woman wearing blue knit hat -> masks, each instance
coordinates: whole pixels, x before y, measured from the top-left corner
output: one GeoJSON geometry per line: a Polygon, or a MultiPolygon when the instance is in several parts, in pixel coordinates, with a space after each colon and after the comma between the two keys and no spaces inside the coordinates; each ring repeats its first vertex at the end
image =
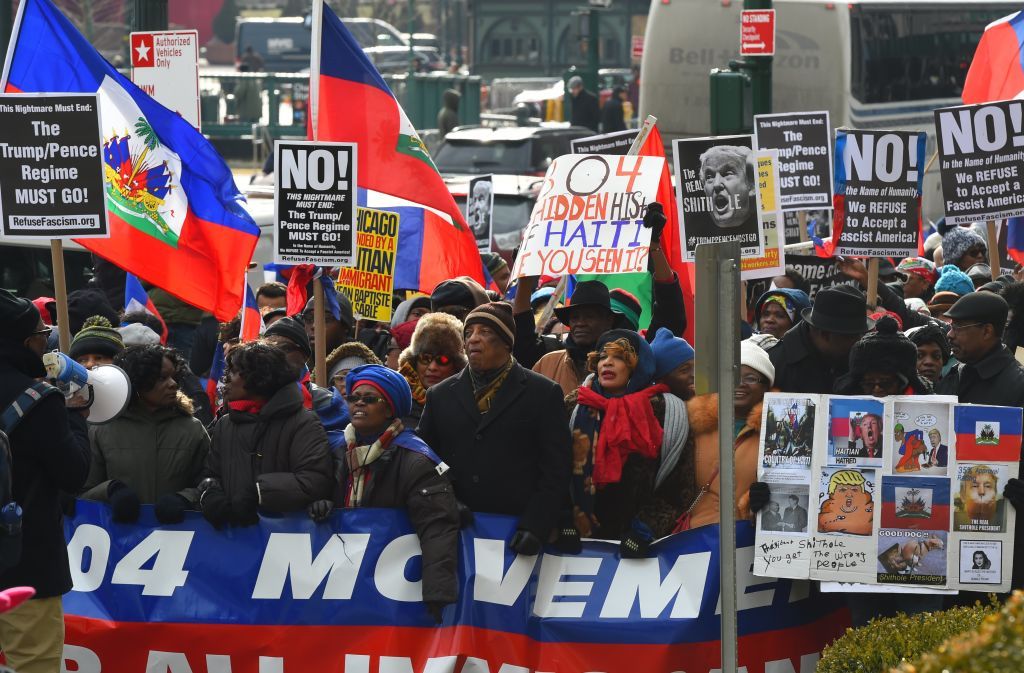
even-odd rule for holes
{"type": "Polygon", "coordinates": [[[370,364],[353,368],[345,378],[345,390],[351,421],[345,431],[346,446],[344,451],[334,451],[335,487],[333,500],[314,501],[308,511],[315,521],[324,521],[335,507],[405,508],[418,536],[422,551],[423,600],[430,615],[436,623],[441,623],[443,607],[457,601],[457,546],[459,526],[459,510],[452,488],[444,474],[448,468],[426,443],[403,425],[401,418],[409,415],[412,405],[412,394],[408,383],[402,375],[381,365],[370,364]]]}
{"type": "Polygon", "coordinates": [[[651,346],[655,359],[655,381],[667,385],[671,393],[685,401],[693,397],[695,393],[694,386],[694,364],[695,352],[691,345],[684,339],[675,337],[668,328],[660,328],[657,332],[651,346]]]}

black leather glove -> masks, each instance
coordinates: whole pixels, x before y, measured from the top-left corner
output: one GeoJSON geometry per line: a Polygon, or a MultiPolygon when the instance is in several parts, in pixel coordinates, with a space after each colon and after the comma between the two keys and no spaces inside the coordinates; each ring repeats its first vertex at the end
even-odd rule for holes
{"type": "Polygon", "coordinates": [[[316,522],[321,522],[329,518],[334,508],[334,504],[332,500],[323,499],[325,500],[318,500],[310,504],[307,511],[310,518],[316,522]]]}
{"type": "Polygon", "coordinates": [[[128,486],[119,480],[112,480],[108,486],[107,491],[108,501],[112,511],[113,520],[120,523],[135,523],[138,519],[141,504],[137,494],[128,486]]]}
{"type": "Polygon", "coordinates": [[[517,553],[527,555],[537,555],[541,550],[542,544],[540,539],[531,532],[523,529],[518,529],[514,534],[509,544],[510,548],[517,553]]]}
{"type": "Polygon", "coordinates": [[[258,511],[259,502],[257,492],[255,486],[251,490],[247,489],[232,498],[232,524],[238,526],[245,526],[254,525],[259,522],[258,511]]]}
{"type": "Polygon", "coordinates": [[[204,517],[215,529],[220,530],[231,520],[232,514],[231,501],[219,485],[209,485],[202,493],[200,497],[200,508],[204,517]]]}
{"type": "Polygon", "coordinates": [[[751,484],[749,491],[749,507],[751,512],[755,514],[767,505],[770,500],[771,494],[770,485],[764,482],[756,481],[751,484]]]}
{"type": "Polygon", "coordinates": [[[634,519],[629,532],[621,541],[620,546],[620,557],[630,559],[647,558],[650,546],[653,541],[653,533],[649,527],[641,521],[634,519]]]}
{"type": "Polygon", "coordinates": [[[1010,478],[1007,482],[1004,488],[1003,494],[1005,498],[1011,502],[1015,509],[1024,509],[1024,481],[1017,478],[1010,478]]]}
{"type": "Polygon", "coordinates": [[[647,228],[651,229],[651,238],[652,242],[659,242],[668,219],[664,213],[663,205],[658,202],[652,202],[647,205],[647,209],[643,219],[643,226],[647,228]]]}
{"type": "Polygon", "coordinates": [[[177,524],[183,522],[185,517],[185,513],[190,507],[189,501],[182,496],[176,493],[168,493],[159,497],[155,504],[154,512],[159,523],[164,524],[177,524]]]}
{"type": "Polygon", "coordinates": [[[428,613],[434,621],[435,624],[440,625],[443,620],[443,613],[444,609],[448,604],[443,602],[433,601],[426,601],[425,606],[428,613]]]}
{"type": "Polygon", "coordinates": [[[582,543],[578,529],[574,525],[569,524],[558,527],[557,536],[553,544],[556,549],[562,553],[575,555],[581,553],[582,549],[582,543]]]}

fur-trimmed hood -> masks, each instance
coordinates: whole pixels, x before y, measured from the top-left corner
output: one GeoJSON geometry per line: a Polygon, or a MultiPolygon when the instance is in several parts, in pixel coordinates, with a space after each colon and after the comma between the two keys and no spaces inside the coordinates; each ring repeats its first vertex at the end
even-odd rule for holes
{"type": "Polygon", "coordinates": [[[400,355],[399,364],[412,364],[415,357],[423,353],[444,354],[453,358],[457,372],[465,368],[467,361],[464,348],[463,336],[464,328],[463,323],[454,316],[444,313],[429,313],[418,319],[410,345],[400,355]]]}
{"type": "Polygon", "coordinates": [[[365,360],[366,364],[371,364],[382,365],[381,361],[368,346],[358,341],[350,341],[342,344],[332,351],[327,357],[325,364],[327,371],[330,372],[337,363],[346,358],[351,357],[358,357],[365,360]]]}
{"type": "MultiPolygon", "coordinates": [[[[686,404],[690,422],[691,434],[698,435],[716,432],[718,425],[718,394],[708,394],[691,398],[686,404]]],[[[759,433],[761,428],[762,408],[762,403],[758,403],[749,412],[746,419],[746,425],[759,433]]]]}

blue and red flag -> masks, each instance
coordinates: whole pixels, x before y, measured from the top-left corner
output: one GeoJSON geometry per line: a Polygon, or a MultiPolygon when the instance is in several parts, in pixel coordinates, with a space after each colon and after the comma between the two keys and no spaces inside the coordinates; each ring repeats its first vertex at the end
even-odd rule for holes
{"type": "Polygon", "coordinates": [[[259,236],[259,229],[245,209],[229,168],[210,143],[181,116],[157,103],[107,62],[49,0],[25,0],[20,4],[3,77],[4,92],[98,93],[110,237],[105,239],[82,239],[77,243],[194,306],[213,312],[220,321],[235,318],[244,298],[237,281],[246,270],[259,236]]]}
{"type": "Polygon", "coordinates": [[[1024,45],[1024,13],[1018,11],[988,25],[981,37],[965,80],[962,96],[963,104],[974,104],[1018,98],[1024,91],[1024,55],[1021,50],[1024,45]]]}
{"type": "Polygon", "coordinates": [[[125,296],[124,315],[139,312],[145,312],[151,314],[161,323],[161,343],[165,344],[168,336],[168,329],[166,323],[141,283],[134,274],[127,272],[125,282],[125,296]]]}
{"type": "Polygon", "coordinates": [[[240,323],[240,341],[243,342],[253,341],[259,338],[264,329],[264,324],[253,291],[246,280],[244,284],[245,301],[241,312],[240,323]]]}
{"type": "Polygon", "coordinates": [[[1022,408],[976,405],[957,405],[954,409],[954,429],[956,436],[956,460],[1006,462],[1017,462],[1020,456],[1022,439],[1022,408]]]}
{"type": "Polygon", "coordinates": [[[901,476],[882,476],[882,500],[881,527],[888,528],[937,531],[950,531],[950,480],[944,477],[901,476]]]}
{"type": "Polygon", "coordinates": [[[483,283],[482,266],[474,237],[414,128],[393,94],[363,51],[330,7],[324,5],[320,54],[313,54],[319,65],[319,80],[311,83],[315,90],[311,103],[311,136],[320,141],[355,142],[359,144],[357,179],[360,190],[359,205],[389,210],[400,214],[399,244],[397,254],[395,288],[429,292],[443,280],[465,275],[483,283]]]}
{"type": "Polygon", "coordinates": [[[214,355],[208,376],[200,379],[201,384],[209,399],[213,410],[218,410],[218,385],[225,373],[226,369],[226,359],[224,353],[223,343],[218,341],[214,351],[214,355]]]}
{"type": "Polygon", "coordinates": [[[1008,256],[1019,264],[1024,264],[1024,217],[1014,217],[1006,220],[1007,232],[1007,252],[1008,256]]]}

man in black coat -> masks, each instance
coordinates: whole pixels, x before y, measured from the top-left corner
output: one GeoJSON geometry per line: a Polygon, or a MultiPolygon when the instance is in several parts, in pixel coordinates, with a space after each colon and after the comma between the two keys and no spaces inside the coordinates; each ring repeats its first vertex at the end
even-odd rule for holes
{"type": "MultiPolygon", "coordinates": [[[[22,418],[9,437],[13,456],[13,496],[23,510],[21,558],[18,562],[0,575],[0,590],[22,585],[34,587],[37,592],[35,598],[11,613],[0,615],[0,643],[6,655],[8,665],[17,670],[58,672],[61,667],[64,633],[61,596],[72,588],[59,496],[61,491],[78,493],[88,476],[91,456],[85,419],[79,412],[67,412],[62,394],[52,392],[43,396],[22,418]]],[[[0,289],[0,413],[46,373],[42,361],[50,329],[45,327],[38,312],[31,302],[0,289]]]]}
{"type": "Polygon", "coordinates": [[[866,318],[866,299],[860,291],[846,284],[819,290],[813,308],[803,309],[801,322],[787,332],[782,340],[768,352],[775,369],[775,387],[784,392],[825,394],[833,392],[836,380],[847,372],[849,365],[849,352],[854,343],[873,326],[873,321],[866,318]]]}
{"type": "Polygon", "coordinates": [[[599,128],[600,116],[600,106],[596,96],[584,88],[582,77],[574,76],[569,79],[567,87],[572,99],[572,105],[570,121],[572,126],[580,126],[588,128],[597,133],[599,128]]]}
{"type": "Polygon", "coordinates": [[[518,365],[512,357],[515,329],[510,305],[498,302],[478,306],[465,320],[465,340],[469,366],[460,373],[430,388],[417,432],[451,468],[449,475],[459,500],[472,510],[518,516],[520,520],[509,546],[518,553],[537,554],[553,530],[567,500],[571,468],[569,428],[561,389],[553,382],[518,365]]]}

